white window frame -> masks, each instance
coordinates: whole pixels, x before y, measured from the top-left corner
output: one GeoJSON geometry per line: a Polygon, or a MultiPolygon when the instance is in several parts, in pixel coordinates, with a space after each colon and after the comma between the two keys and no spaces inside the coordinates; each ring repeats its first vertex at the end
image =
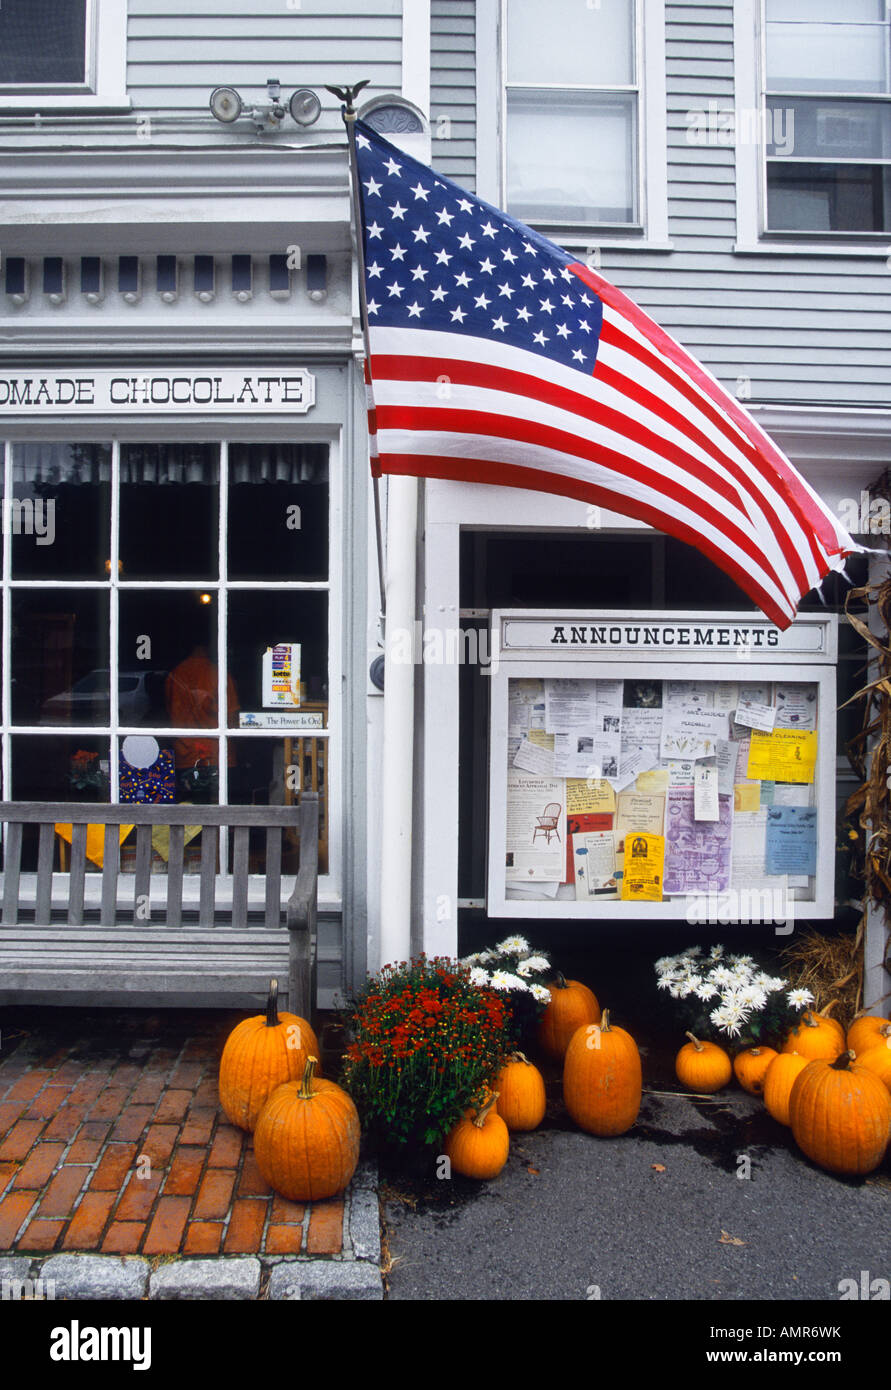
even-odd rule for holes
{"type": "MultiPolygon", "coordinates": [[[[129,734],[152,732],[144,726],[125,726],[119,720],[117,680],[109,679],[109,725],[42,725],[14,723],[11,716],[12,644],[12,594],[21,590],[100,590],[109,592],[110,669],[117,667],[119,598],[122,591],[165,591],[194,592],[197,587],[217,594],[217,650],[227,652],[228,596],[233,592],[284,590],[295,593],[325,593],[328,599],[328,727],[310,730],[302,736],[326,740],[328,823],[328,872],[319,876],[319,905],[326,910],[340,910],[343,896],[343,802],[341,732],[343,728],[342,623],[344,557],[342,547],[342,443],[339,432],[304,433],[269,422],[248,432],[236,427],[204,432],[201,439],[219,449],[219,570],[217,580],[122,580],[118,578],[120,526],[120,444],[168,441],[177,427],[147,420],[125,432],[120,426],[84,428],[81,421],[38,434],[12,427],[0,440],[0,462],[3,470],[4,496],[14,497],[13,446],[38,439],[106,443],[111,447],[111,493],[110,572],[108,580],[44,580],[13,577],[10,536],[4,537],[2,575],[2,700],[0,704],[2,788],[7,800],[11,781],[11,739],[17,735],[102,737],[110,741],[110,804],[120,803],[116,772],[121,741],[129,734]],[[322,580],[230,580],[228,576],[228,446],[260,439],[324,444],[328,447],[329,529],[328,579],[322,580]]],[[[228,727],[226,687],[228,661],[219,664],[218,726],[200,731],[204,737],[219,739],[219,805],[228,805],[228,739],[273,739],[284,734],[228,727]]],[[[186,875],[184,904],[197,902],[198,876],[186,875]]],[[[167,727],[156,732],[165,738],[194,737],[194,728],[167,727]]],[[[250,877],[251,902],[262,900],[263,876],[250,877]]],[[[228,832],[222,829],[221,863],[227,862],[228,832]]],[[[220,889],[224,899],[232,876],[219,873],[220,889]]],[[[284,876],[282,892],[291,893],[296,876],[284,876]]]]}
{"type": "Polygon", "coordinates": [[[854,245],[851,234],[828,233],[808,236],[791,231],[767,232],[766,181],[766,157],[760,113],[763,109],[764,91],[763,75],[765,70],[763,0],[734,0],[735,130],[743,131],[755,128],[760,132],[758,142],[736,141],[737,240],[733,250],[739,254],[796,255],[887,259],[891,253],[891,239],[875,240],[883,234],[863,234],[864,240],[854,245]],[[752,120],[752,112],[758,113],[756,121],[752,120]]]}
{"type": "Polygon", "coordinates": [[[0,86],[0,112],[34,112],[129,111],[131,107],[126,82],[127,0],[86,0],[86,51],[85,82],[81,84],[40,84],[34,83],[0,86]]]}
{"type": "MultiPolygon", "coordinates": [[[[626,230],[603,223],[558,229],[539,222],[533,224],[568,250],[580,250],[594,264],[600,248],[635,247],[646,250],[672,250],[668,232],[667,127],[664,0],[637,0],[636,46],[638,55],[638,182],[639,224],[626,230]]],[[[478,0],[476,43],[477,98],[476,195],[503,209],[505,205],[504,170],[504,0],[478,0]]]]}

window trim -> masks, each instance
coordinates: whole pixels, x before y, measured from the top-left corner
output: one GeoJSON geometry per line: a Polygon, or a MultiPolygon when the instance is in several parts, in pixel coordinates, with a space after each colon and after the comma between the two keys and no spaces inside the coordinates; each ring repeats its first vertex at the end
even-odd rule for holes
{"type": "MultiPolygon", "coordinates": [[[[610,224],[530,224],[566,248],[582,250],[591,257],[601,248],[632,247],[648,250],[672,250],[668,232],[667,125],[664,0],[637,0],[638,186],[639,224],[625,228],[610,224]]],[[[476,42],[477,139],[476,144],[476,196],[504,208],[503,154],[506,89],[504,78],[503,19],[505,0],[478,0],[476,42]]]]}
{"type": "MultiPolygon", "coordinates": [[[[767,162],[762,133],[757,143],[735,143],[737,234],[734,252],[740,254],[831,256],[887,259],[891,253],[891,243],[888,233],[777,231],[767,231],[766,201],[767,162]]],[[[735,129],[748,129],[750,112],[762,112],[764,99],[763,78],[765,67],[765,33],[763,0],[734,0],[735,129]]]]}
{"type": "Polygon", "coordinates": [[[84,84],[22,84],[17,88],[0,86],[0,113],[69,112],[74,114],[84,111],[129,111],[132,104],[126,90],[127,5],[126,0],[85,0],[87,44],[84,84]]]}

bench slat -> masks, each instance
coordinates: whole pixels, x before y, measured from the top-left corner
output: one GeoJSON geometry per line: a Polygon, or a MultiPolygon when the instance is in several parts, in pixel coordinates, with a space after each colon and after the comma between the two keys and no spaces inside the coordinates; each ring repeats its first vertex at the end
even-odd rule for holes
{"type": "Polygon", "coordinates": [[[35,911],[38,920],[47,920],[50,912],[52,879],[52,864],[55,832],[53,824],[41,824],[39,831],[37,884],[35,911]]]}
{"type": "Polygon", "coordinates": [[[134,923],[144,921],[145,915],[140,916],[140,900],[147,900],[150,906],[151,882],[151,861],[152,855],[151,826],[139,825],[137,828],[136,859],[134,889],[134,910],[133,917],[134,923]]]}
{"type": "Polygon", "coordinates": [[[68,923],[74,925],[82,924],[83,920],[86,856],[87,826],[83,824],[72,824],[71,858],[69,884],[68,923]]]}
{"type": "Polygon", "coordinates": [[[266,877],[265,922],[267,927],[277,926],[281,919],[281,873],[282,851],[282,832],[280,828],[269,827],[266,831],[266,877]]]}
{"type": "Polygon", "coordinates": [[[102,880],[101,895],[101,910],[103,919],[111,924],[115,922],[116,912],[118,861],[120,838],[116,824],[109,822],[104,827],[102,880]]]}
{"type": "Polygon", "coordinates": [[[6,828],[4,863],[4,886],[3,919],[4,925],[16,923],[18,907],[22,836],[22,824],[18,822],[10,822],[6,828]]]}
{"type": "Polygon", "coordinates": [[[199,919],[201,926],[209,926],[213,923],[217,848],[219,839],[218,828],[205,825],[201,832],[200,903],[199,919]]]}
{"type": "Polygon", "coordinates": [[[244,928],[247,918],[247,889],[249,830],[243,826],[237,826],[234,833],[232,924],[235,929],[244,928]]]}
{"type": "Polygon", "coordinates": [[[167,895],[167,904],[166,915],[168,924],[172,927],[180,927],[182,922],[183,900],[183,865],[184,843],[184,825],[171,825],[168,856],[167,895]]]}

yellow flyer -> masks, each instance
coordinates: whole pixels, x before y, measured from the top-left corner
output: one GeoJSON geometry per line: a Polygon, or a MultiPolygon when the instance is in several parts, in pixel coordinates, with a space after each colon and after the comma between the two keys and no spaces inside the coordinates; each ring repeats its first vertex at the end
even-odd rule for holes
{"type": "Polygon", "coordinates": [[[734,811],[746,813],[759,811],[761,806],[761,789],[760,782],[734,783],[734,811]]]}
{"type": "Polygon", "coordinates": [[[631,833],[626,836],[621,895],[623,901],[662,901],[665,836],[642,833],[631,833]]]}
{"type": "Polygon", "coordinates": [[[613,813],[616,808],[616,795],[610,783],[604,779],[566,778],[566,815],[590,813],[613,813]]]}
{"type": "Polygon", "coordinates": [[[665,768],[654,768],[640,773],[636,779],[635,790],[640,794],[663,794],[667,792],[669,785],[669,770],[665,768]]]}
{"type": "Polygon", "coordinates": [[[547,733],[543,730],[537,729],[530,729],[527,736],[529,742],[546,750],[553,752],[554,748],[554,734],[547,733]]]}
{"type": "Polygon", "coordinates": [[[748,764],[746,775],[748,779],[792,783],[813,783],[817,749],[817,732],[779,728],[770,733],[753,731],[751,735],[748,764]]]}

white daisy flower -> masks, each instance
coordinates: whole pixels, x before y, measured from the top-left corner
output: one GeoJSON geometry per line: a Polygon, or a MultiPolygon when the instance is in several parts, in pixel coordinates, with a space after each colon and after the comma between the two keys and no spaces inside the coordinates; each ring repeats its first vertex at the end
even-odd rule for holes
{"type": "Polygon", "coordinates": [[[473,966],[470,971],[470,983],[476,987],[488,987],[490,983],[488,973],[483,969],[478,966],[473,966]]]}
{"type": "Polygon", "coordinates": [[[710,948],[709,955],[709,959],[712,961],[718,961],[722,959],[724,954],[724,947],[721,945],[717,945],[710,948]]]}
{"type": "Polygon", "coordinates": [[[528,986],[529,991],[537,1002],[548,1004],[550,1001],[550,992],[548,988],[538,983],[534,983],[528,986]]]}
{"type": "Polygon", "coordinates": [[[673,972],[677,967],[677,957],[665,956],[655,961],[655,968],[658,974],[663,975],[673,972]]]}
{"type": "Polygon", "coordinates": [[[788,992],[787,997],[789,1005],[793,1008],[804,1008],[814,1002],[814,995],[810,990],[803,988],[797,988],[788,992]]]}
{"type": "Polygon", "coordinates": [[[520,962],[517,967],[517,973],[524,977],[534,973],[541,973],[549,970],[550,964],[546,957],[539,955],[533,955],[520,962]]]}
{"type": "Polygon", "coordinates": [[[674,982],[671,977],[667,975],[663,975],[657,982],[657,988],[662,989],[674,989],[674,982]]]}
{"type": "Polygon", "coordinates": [[[529,951],[529,943],[522,937],[517,935],[506,938],[501,942],[496,945],[496,951],[502,954],[522,955],[529,951]]]}
{"type": "Polygon", "coordinates": [[[707,977],[711,982],[721,987],[727,987],[733,985],[734,981],[734,977],[731,971],[725,966],[719,966],[709,972],[707,977]]]}
{"type": "Polygon", "coordinates": [[[480,961],[480,953],[474,953],[462,959],[460,963],[466,966],[471,967],[478,966],[480,961]]]}
{"type": "Polygon", "coordinates": [[[492,988],[505,991],[511,990],[524,991],[528,989],[526,983],[516,975],[503,970],[496,970],[492,973],[490,984],[492,988]]]}
{"type": "Polygon", "coordinates": [[[715,997],[719,992],[716,986],[706,981],[700,984],[695,990],[697,997],[703,1001],[707,1001],[715,997]]]}
{"type": "Polygon", "coordinates": [[[778,992],[787,988],[788,984],[788,980],[783,977],[771,977],[770,983],[768,987],[769,992],[778,992]]]}

